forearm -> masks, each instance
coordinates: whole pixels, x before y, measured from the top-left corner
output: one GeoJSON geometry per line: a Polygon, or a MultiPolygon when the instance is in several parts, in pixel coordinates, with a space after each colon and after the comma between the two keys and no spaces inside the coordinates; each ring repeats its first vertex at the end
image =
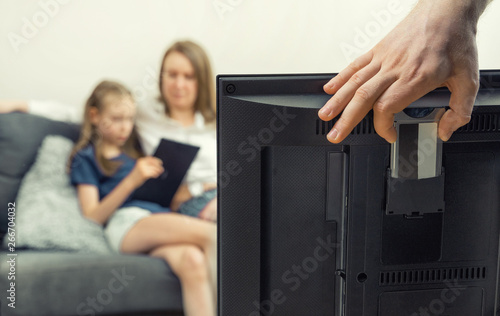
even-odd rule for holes
{"type": "MultiPolygon", "coordinates": [[[[188,185],[184,184],[182,184],[177,191],[172,200],[170,207],[172,210],[176,211],[180,205],[186,201],[191,199],[195,197],[190,191],[188,185]]],[[[217,183],[204,183],[202,184],[203,190],[203,192],[215,189],[217,188],[217,183]]]]}
{"type": "Polygon", "coordinates": [[[0,113],[6,113],[19,111],[20,112],[24,112],[24,113],[28,112],[28,102],[23,100],[0,100],[0,113]]]}
{"type": "Polygon", "coordinates": [[[478,20],[488,5],[493,0],[420,0],[415,7],[413,11],[418,11],[423,10],[425,16],[442,16],[443,20],[440,21],[444,23],[447,22],[447,17],[452,16],[459,20],[449,21],[451,23],[459,21],[473,28],[474,33],[476,32],[478,20]]]}
{"type": "Polygon", "coordinates": [[[182,184],[178,189],[173,198],[170,206],[171,210],[176,211],[178,211],[177,210],[181,204],[190,199],[193,197],[190,192],[187,185],[186,184],[182,184]]]}
{"type": "Polygon", "coordinates": [[[107,195],[100,201],[94,206],[89,208],[85,213],[86,217],[95,221],[103,225],[111,216],[126,200],[132,193],[136,188],[134,181],[130,177],[126,177],[107,195]]]}

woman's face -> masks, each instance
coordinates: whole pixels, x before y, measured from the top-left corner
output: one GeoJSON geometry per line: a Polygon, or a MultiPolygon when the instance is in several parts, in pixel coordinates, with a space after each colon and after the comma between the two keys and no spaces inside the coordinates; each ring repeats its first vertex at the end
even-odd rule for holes
{"type": "Polygon", "coordinates": [[[181,53],[173,51],[165,59],[163,66],[162,81],[162,92],[166,100],[170,110],[193,110],[197,95],[197,91],[198,85],[194,68],[188,58],[181,53]]]}

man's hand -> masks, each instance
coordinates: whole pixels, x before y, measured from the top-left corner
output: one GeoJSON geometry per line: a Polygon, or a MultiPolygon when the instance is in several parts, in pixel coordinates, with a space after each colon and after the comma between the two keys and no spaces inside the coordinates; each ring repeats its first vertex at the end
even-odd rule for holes
{"type": "Polygon", "coordinates": [[[319,116],[322,120],[329,121],[344,111],[326,138],[331,142],[338,143],[342,141],[372,108],[374,113],[374,125],[376,132],[390,143],[396,141],[397,134],[393,126],[394,114],[401,111],[411,103],[438,87],[445,86],[451,91],[450,108],[439,121],[438,134],[442,140],[447,141],[455,130],[469,122],[474,102],[479,86],[479,77],[476,38],[477,21],[487,4],[488,0],[421,0],[408,16],[371,50],[358,58],[323,87],[326,93],[335,94],[323,107],[319,112],[319,116]]]}

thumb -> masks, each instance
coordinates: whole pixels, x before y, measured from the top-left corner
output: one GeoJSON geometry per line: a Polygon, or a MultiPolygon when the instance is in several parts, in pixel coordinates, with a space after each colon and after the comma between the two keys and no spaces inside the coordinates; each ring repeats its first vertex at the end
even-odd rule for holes
{"type": "Polygon", "coordinates": [[[439,122],[438,129],[438,136],[444,141],[448,141],[453,132],[470,121],[475,99],[478,89],[478,80],[471,80],[469,76],[468,78],[458,78],[451,82],[448,86],[451,92],[451,95],[449,105],[450,109],[445,112],[439,122]]]}

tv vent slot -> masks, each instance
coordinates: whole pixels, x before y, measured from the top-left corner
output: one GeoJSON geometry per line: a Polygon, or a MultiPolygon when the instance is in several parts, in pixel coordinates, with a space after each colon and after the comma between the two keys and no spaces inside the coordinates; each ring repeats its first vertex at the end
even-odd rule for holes
{"type": "Polygon", "coordinates": [[[459,128],[457,132],[461,133],[474,132],[496,132],[500,131],[500,123],[498,114],[479,113],[477,114],[472,114],[471,119],[469,123],[459,128]]]}
{"type": "MultiPolygon", "coordinates": [[[[375,132],[373,124],[372,115],[366,117],[349,133],[352,135],[359,135],[374,134],[375,132]]],[[[326,122],[319,119],[316,120],[316,135],[326,135],[333,127],[338,118],[326,122]]]]}
{"type": "Polygon", "coordinates": [[[487,269],[484,267],[471,267],[451,268],[429,269],[394,271],[385,271],[380,273],[379,285],[384,286],[411,285],[419,284],[438,283],[457,280],[458,282],[463,281],[485,280],[487,277],[487,269]]]}

